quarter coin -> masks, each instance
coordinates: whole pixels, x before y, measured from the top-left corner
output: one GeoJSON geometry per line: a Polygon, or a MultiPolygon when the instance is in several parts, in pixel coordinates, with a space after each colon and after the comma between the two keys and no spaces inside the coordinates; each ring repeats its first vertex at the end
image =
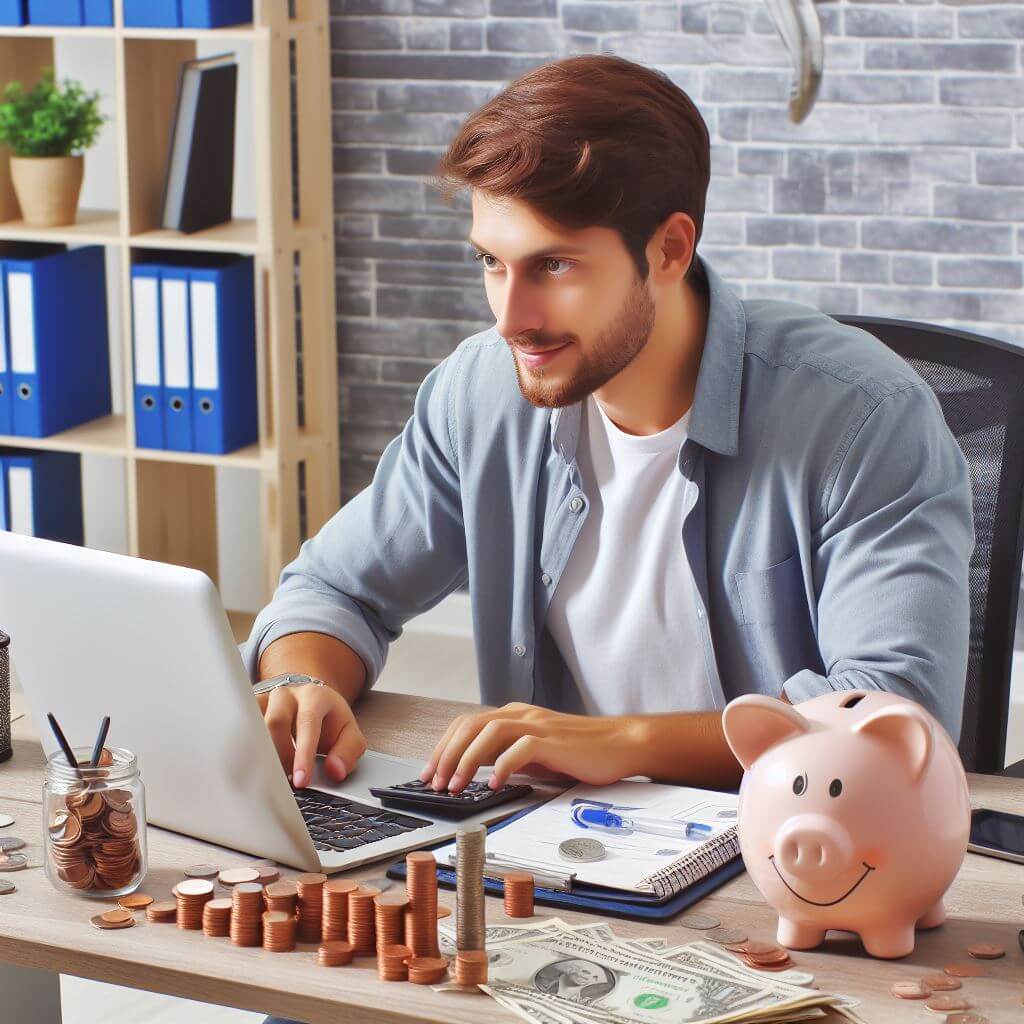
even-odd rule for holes
{"type": "Polygon", "coordinates": [[[27,858],[24,854],[18,853],[0,854],[0,871],[15,871],[23,869],[27,866],[27,858]]]}
{"type": "Polygon", "coordinates": [[[7,827],[15,823],[15,819],[11,815],[4,813],[0,813],[0,828],[7,827]]]}
{"type": "Polygon", "coordinates": [[[196,864],[185,869],[184,873],[187,877],[194,878],[203,878],[207,879],[216,878],[220,871],[219,866],[208,864],[196,864]]]}
{"type": "Polygon", "coordinates": [[[0,879],[0,896],[11,894],[16,891],[16,886],[11,882],[4,879],[0,879]]]}
{"type": "Polygon", "coordinates": [[[600,841],[592,838],[572,838],[561,842],[558,849],[561,857],[568,861],[579,863],[590,863],[604,859],[606,855],[606,849],[600,841]]]}
{"type": "Polygon", "coordinates": [[[25,841],[18,837],[11,836],[7,837],[0,837],[0,852],[7,853],[23,848],[25,845],[25,841]]]}
{"type": "Polygon", "coordinates": [[[709,915],[698,913],[685,915],[679,919],[678,923],[685,927],[700,930],[709,930],[720,926],[720,922],[715,918],[709,915]]]}
{"type": "Polygon", "coordinates": [[[258,870],[249,868],[235,868],[233,869],[226,869],[219,872],[219,881],[224,885],[229,886],[233,886],[237,884],[254,882],[258,880],[260,874],[258,870]]]}

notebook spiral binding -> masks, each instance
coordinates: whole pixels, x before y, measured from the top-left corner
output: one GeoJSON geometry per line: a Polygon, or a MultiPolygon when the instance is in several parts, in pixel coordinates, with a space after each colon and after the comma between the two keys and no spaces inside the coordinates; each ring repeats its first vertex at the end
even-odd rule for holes
{"type": "Polygon", "coordinates": [[[639,885],[648,886],[660,897],[674,895],[739,855],[740,851],[737,825],[734,825],[690,853],[667,866],[643,878],[639,885]]]}

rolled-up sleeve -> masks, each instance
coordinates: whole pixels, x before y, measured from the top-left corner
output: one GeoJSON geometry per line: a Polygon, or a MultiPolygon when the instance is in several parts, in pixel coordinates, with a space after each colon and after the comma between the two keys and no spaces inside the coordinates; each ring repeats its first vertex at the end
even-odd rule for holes
{"type": "Polygon", "coordinates": [[[303,543],[296,558],[284,568],[271,601],[256,617],[249,639],[239,647],[250,679],[255,682],[261,653],[275,640],[292,633],[311,631],[337,637],[355,650],[366,665],[368,687],[376,681],[385,663],[389,644],[401,634],[403,623],[433,606],[466,581],[466,551],[459,480],[454,406],[462,349],[458,350],[429,372],[417,392],[412,414],[401,433],[384,450],[370,485],[341,508],[314,536],[303,543]]]}
{"type": "Polygon", "coordinates": [[[830,690],[875,689],[888,691],[918,702],[937,717],[955,741],[959,739],[969,643],[969,563],[975,541],[969,471],[965,457],[944,420],[937,398],[927,385],[917,384],[886,396],[870,411],[837,461],[838,468],[824,495],[824,521],[812,540],[814,582],[818,609],[818,644],[827,675],[806,668],[787,679],[783,690],[796,703],[830,690]]]}

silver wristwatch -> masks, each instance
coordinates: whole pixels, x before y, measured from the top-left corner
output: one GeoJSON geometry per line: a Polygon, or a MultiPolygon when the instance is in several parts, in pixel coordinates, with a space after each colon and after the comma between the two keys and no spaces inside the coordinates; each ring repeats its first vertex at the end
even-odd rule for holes
{"type": "Polygon", "coordinates": [[[322,686],[327,685],[321,680],[306,674],[292,673],[285,673],[260,682],[254,685],[252,691],[254,695],[267,693],[279,687],[288,687],[312,684],[322,686]]]}

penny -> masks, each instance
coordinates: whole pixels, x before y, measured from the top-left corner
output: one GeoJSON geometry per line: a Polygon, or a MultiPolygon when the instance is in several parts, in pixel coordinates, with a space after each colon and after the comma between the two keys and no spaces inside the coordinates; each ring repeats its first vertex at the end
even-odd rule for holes
{"type": "Polygon", "coordinates": [[[942,973],[932,973],[924,975],[919,979],[922,983],[935,991],[953,991],[961,988],[962,984],[959,979],[942,973]]]}
{"type": "Polygon", "coordinates": [[[252,869],[258,871],[258,879],[259,883],[265,886],[279,881],[280,877],[280,872],[275,867],[261,866],[254,865],[252,869]]]}
{"type": "Polygon", "coordinates": [[[709,930],[719,927],[721,922],[709,915],[698,913],[685,915],[679,919],[678,923],[685,927],[700,930],[709,930]]]}
{"type": "Polygon", "coordinates": [[[168,922],[172,923],[176,921],[177,907],[177,902],[174,900],[166,900],[152,903],[146,909],[146,915],[148,920],[156,922],[168,922]]]}
{"type": "Polygon", "coordinates": [[[110,922],[104,920],[104,915],[100,914],[90,918],[90,923],[95,927],[101,930],[113,930],[133,927],[135,923],[134,916],[122,922],[110,922]]]}
{"type": "Polygon", "coordinates": [[[15,823],[15,819],[11,815],[4,813],[0,813],[0,828],[7,827],[15,823]]]}
{"type": "Polygon", "coordinates": [[[4,854],[0,856],[0,871],[15,871],[23,869],[27,866],[27,858],[24,854],[18,853],[4,854]]]}
{"type": "Polygon", "coordinates": [[[929,1009],[938,1012],[945,1013],[953,1011],[958,1011],[967,1010],[970,1004],[966,1000],[959,996],[945,993],[931,995],[926,1001],[925,1006],[929,1009]]]}
{"type": "Polygon", "coordinates": [[[899,999],[923,999],[929,997],[932,993],[931,988],[919,981],[911,980],[897,982],[891,985],[890,992],[899,999]]]}
{"type": "Polygon", "coordinates": [[[186,877],[193,878],[207,879],[216,878],[220,872],[219,866],[208,864],[196,864],[185,869],[184,873],[186,877]]]}
{"type": "Polygon", "coordinates": [[[123,908],[119,908],[102,913],[100,916],[106,923],[122,923],[128,920],[132,920],[134,916],[130,910],[123,908]]]}
{"type": "Polygon", "coordinates": [[[232,869],[226,869],[219,872],[219,880],[223,885],[232,886],[243,883],[249,883],[256,882],[260,876],[259,870],[248,868],[236,868],[232,869]]]}
{"type": "Polygon", "coordinates": [[[989,1019],[983,1015],[972,1011],[965,1012],[956,1012],[947,1016],[945,1024],[989,1024],[989,1019]]]}
{"type": "Polygon", "coordinates": [[[0,896],[10,894],[16,891],[16,886],[11,882],[4,879],[0,879],[0,896]]]}
{"type": "Polygon", "coordinates": [[[969,977],[983,977],[988,975],[988,969],[979,964],[968,962],[959,962],[946,965],[942,968],[945,974],[960,978],[969,977]]]}
{"type": "Polygon", "coordinates": [[[0,837],[0,852],[7,853],[21,849],[26,845],[24,840],[18,837],[11,836],[7,837],[0,837]]]}
{"type": "Polygon", "coordinates": [[[740,950],[753,956],[763,956],[769,954],[773,954],[781,951],[781,947],[770,943],[755,941],[744,941],[742,945],[744,949],[740,950]]]}
{"type": "Polygon", "coordinates": [[[118,903],[123,907],[130,910],[143,909],[153,902],[153,897],[146,894],[138,893],[123,896],[118,899],[118,903]]]}
{"type": "Polygon", "coordinates": [[[997,959],[1005,956],[1005,948],[987,943],[979,943],[968,946],[968,952],[972,957],[980,959],[997,959]]]}
{"type": "Polygon", "coordinates": [[[192,896],[200,896],[213,893],[213,883],[205,879],[187,879],[178,883],[176,887],[177,893],[187,897],[192,896]]]}
{"type": "Polygon", "coordinates": [[[590,838],[572,838],[561,842],[558,848],[560,856],[565,860],[578,863],[587,863],[599,861],[606,857],[606,848],[600,841],[590,838]]]}

